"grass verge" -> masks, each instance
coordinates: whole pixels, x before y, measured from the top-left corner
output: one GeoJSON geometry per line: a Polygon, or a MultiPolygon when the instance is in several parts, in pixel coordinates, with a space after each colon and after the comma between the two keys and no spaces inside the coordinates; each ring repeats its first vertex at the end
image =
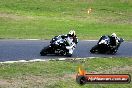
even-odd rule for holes
{"type": "Polygon", "coordinates": [[[83,86],[78,85],[75,80],[75,77],[78,71],[78,68],[81,64],[89,74],[90,72],[99,73],[104,73],[121,74],[123,73],[132,75],[132,59],[130,58],[93,58],[95,59],[75,60],[68,60],[68,59],[65,61],[54,61],[40,62],[26,63],[22,63],[4,64],[0,64],[0,87],[3,88],[31,88],[35,87],[42,88],[116,88],[130,88],[132,84],[131,83],[129,84],[87,84],[83,86]]]}
{"type": "Polygon", "coordinates": [[[0,3],[0,38],[12,38],[16,39],[27,38],[50,39],[56,35],[62,34],[66,34],[71,29],[75,29],[76,33],[80,40],[81,39],[99,39],[100,36],[106,34],[110,34],[114,32],[117,33],[118,36],[122,37],[126,40],[131,40],[132,36],[132,18],[132,0],[110,0],[112,1],[106,0],[64,0],[14,0],[1,0],[0,3]],[[88,14],[88,11],[91,7],[92,10],[90,14],[88,14]]]}

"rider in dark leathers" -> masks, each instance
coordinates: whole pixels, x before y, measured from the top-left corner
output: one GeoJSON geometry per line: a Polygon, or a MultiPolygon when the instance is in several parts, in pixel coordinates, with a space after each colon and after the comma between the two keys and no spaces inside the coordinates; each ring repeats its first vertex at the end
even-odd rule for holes
{"type": "MultiPolygon", "coordinates": [[[[108,34],[108,36],[110,39],[110,45],[113,49],[114,48],[118,45],[120,39],[119,39],[115,33],[112,33],[110,37],[108,34]]],[[[101,41],[103,37],[101,36],[100,41],[99,39],[99,43],[101,41]]]]}
{"type": "Polygon", "coordinates": [[[120,41],[120,37],[119,39],[115,33],[112,33],[112,35],[108,37],[110,37],[110,45],[111,47],[116,49],[116,47],[117,49],[120,41]]]}

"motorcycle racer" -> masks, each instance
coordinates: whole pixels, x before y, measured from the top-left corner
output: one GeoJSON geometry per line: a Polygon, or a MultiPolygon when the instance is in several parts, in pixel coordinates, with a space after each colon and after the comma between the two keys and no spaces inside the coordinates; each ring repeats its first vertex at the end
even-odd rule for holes
{"type": "Polygon", "coordinates": [[[70,30],[68,34],[64,35],[61,35],[62,38],[66,41],[67,41],[68,45],[67,43],[66,49],[70,50],[69,51],[69,56],[71,56],[75,48],[77,43],[78,43],[78,39],[76,35],[74,30],[70,30]]]}
{"type": "Polygon", "coordinates": [[[75,48],[77,43],[78,43],[78,39],[77,38],[74,30],[71,30],[68,34],[64,35],[65,34],[57,36],[56,36],[53,38],[52,39],[50,42],[50,45],[47,46],[42,49],[40,53],[42,57],[43,56],[49,54],[63,55],[66,56],[71,57],[75,48]]]}
{"type": "Polygon", "coordinates": [[[112,47],[116,47],[117,46],[119,42],[119,38],[117,37],[116,33],[112,33],[110,37],[109,35],[110,39],[110,43],[112,47]]]}
{"type": "Polygon", "coordinates": [[[120,45],[124,40],[125,39],[120,38],[119,39],[115,33],[112,33],[112,35],[105,35],[101,36],[101,37],[98,42],[97,45],[96,45],[93,47],[92,48],[90,51],[92,53],[106,53],[115,54],[117,51],[120,45]]]}

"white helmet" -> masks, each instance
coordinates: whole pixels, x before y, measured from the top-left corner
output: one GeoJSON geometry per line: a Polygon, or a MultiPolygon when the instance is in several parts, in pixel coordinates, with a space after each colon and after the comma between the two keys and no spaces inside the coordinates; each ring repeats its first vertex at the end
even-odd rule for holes
{"type": "Polygon", "coordinates": [[[112,36],[113,37],[117,37],[116,34],[117,33],[112,33],[111,37],[112,36]]]}
{"type": "Polygon", "coordinates": [[[76,35],[74,30],[71,30],[68,35],[72,37],[76,35]]]}

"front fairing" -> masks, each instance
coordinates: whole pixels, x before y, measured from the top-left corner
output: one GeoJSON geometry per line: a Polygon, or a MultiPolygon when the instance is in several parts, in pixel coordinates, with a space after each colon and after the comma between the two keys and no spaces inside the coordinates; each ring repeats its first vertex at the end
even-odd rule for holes
{"type": "Polygon", "coordinates": [[[109,36],[102,36],[97,44],[100,45],[109,45],[110,44],[110,40],[109,36]]]}

